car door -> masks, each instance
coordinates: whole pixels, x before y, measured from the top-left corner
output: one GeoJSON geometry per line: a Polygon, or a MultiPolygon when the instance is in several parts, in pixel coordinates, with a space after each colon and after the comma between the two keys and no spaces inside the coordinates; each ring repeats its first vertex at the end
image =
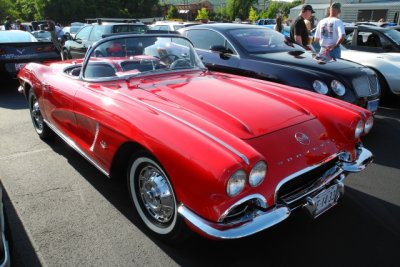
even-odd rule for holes
{"type": "Polygon", "coordinates": [[[89,37],[93,27],[94,26],[90,25],[83,28],[77,33],[75,37],[69,45],[69,52],[72,58],[84,58],[86,52],[88,47],[89,47],[89,37]]]}
{"type": "Polygon", "coordinates": [[[46,103],[43,107],[45,108],[46,117],[50,124],[56,127],[58,131],[62,134],[70,136],[76,132],[76,121],[74,113],[74,101],[76,92],[80,86],[78,80],[70,78],[61,74],[59,75],[48,75],[45,81],[42,81],[42,85],[43,97],[46,103]]]}
{"type": "Polygon", "coordinates": [[[192,41],[197,52],[202,58],[203,63],[209,68],[213,70],[232,73],[240,73],[239,64],[239,56],[235,49],[229,41],[220,33],[216,31],[207,29],[191,29],[184,32],[185,36],[192,41]],[[217,47],[217,46],[226,48],[227,53],[221,53],[211,50],[212,47],[217,47]]]}

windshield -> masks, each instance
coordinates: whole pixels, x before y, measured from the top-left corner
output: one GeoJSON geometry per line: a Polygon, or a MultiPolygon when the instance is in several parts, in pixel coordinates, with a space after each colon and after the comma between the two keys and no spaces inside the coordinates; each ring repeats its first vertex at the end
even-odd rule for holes
{"type": "Polygon", "coordinates": [[[51,38],[51,36],[50,32],[46,31],[42,31],[40,32],[32,32],[32,36],[33,35],[37,38],[51,38]]]}
{"type": "Polygon", "coordinates": [[[247,28],[245,29],[240,29],[232,30],[228,33],[249,53],[264,53],[281,52],[297,50],[305,50],[297,45],[291,42],[282,34],[275,31],[269,29],[255,28],[247,28]]]}
{"type": "Polygon", "coordinates": [[[400,45],[400,32],[395,30],[389,30],[385,31],[385,34],[391,39],[398,45],[400,45]]]}
{"type": "Polygon", "coordinates": [[[109,39],[105,42],[101,42],[91,50],[89,52],[88,62],[83,77],[91,79],[97,78],[126,77],[148,75],[157,72],[164,72],[174,70],[203,69],[204,66],[188,40],[180,37],[159,37],[152,35],[142,35],[144,36],[122,37],[116,37],[109,39]]]}
{"type": "Polygon", "coordinates": [[[130,25],[114,25],[113,27],[113,31],[111,32],[116,33],[133,32],[138,32],[142,33],[146,32],[147,28],[147,26],[143,25],[137,25],[134,24],[130,25]]]}

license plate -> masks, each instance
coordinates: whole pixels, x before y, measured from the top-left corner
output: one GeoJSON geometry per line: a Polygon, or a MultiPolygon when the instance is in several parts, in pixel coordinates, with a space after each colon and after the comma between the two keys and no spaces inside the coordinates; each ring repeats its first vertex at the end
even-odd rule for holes
{"type": "Polygon", "coordinates": [[[336,205],[338,197],[339,192],[338,189],[338,185],[334,184],[336,185],[331,186],[312,198],[311,198],[314,205],[315,205],[313,210],[312,211],[312,216],[317,217],[335,205],[336,205]]]}
{"type": "Polygon", "coordinates": [[[368,101],[367,105],[367,109],[372,112],[375,112],[378,108],[379,103],[379,99],[375,99],[377,100],[369,101],[368,101]]]}
{"type": "Polygon", "coordinates": [[[18,71],[23,68],[26,64],[27,63],[16,63],[15,66],[15,70],[18,71]]]}

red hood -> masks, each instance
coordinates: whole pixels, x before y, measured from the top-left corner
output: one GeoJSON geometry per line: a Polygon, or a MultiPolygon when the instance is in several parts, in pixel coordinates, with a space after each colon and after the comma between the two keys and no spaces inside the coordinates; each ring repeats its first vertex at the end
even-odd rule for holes
{"type": "MultiPolygon", "coordinates": [[[[259,136],[309,120],[315,117],[295,103],[274,94],[259,90],[246,85],[246,79],[239,82],[223,75],[185,76],[179,75],[174,79],[170,76],[165,80],[159,76],[153,79],[141,80],[139,85],[137,80],[132,80],[131,82],[157,97],[160,104],[175,108],[176,112],[186,111],[220,127],[240,138],[245,139],[253,138],[259,136]]],[[[155,105],[154,100],[149,100],[148,104],[155,105]]],[[[133,96],[135,89],[129,93],[133,96]]]]}

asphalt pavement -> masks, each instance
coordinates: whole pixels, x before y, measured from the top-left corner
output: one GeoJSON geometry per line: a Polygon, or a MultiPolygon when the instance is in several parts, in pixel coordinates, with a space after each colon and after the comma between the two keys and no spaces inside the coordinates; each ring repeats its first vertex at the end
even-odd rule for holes
{"type": "Polygon", "coordinates": [[[125,183],[108,179],[100,172],[58,138],[46,143],[40,140],[32,127],[26,100],[17,91],[17,83],[2,84],[0,91],[0,179],[5,191],[5,206],[11,231],[12,251],[12,266],[188,266],[399,266],[400,259],[400,98],[393,98],[391,102],[377,111],[374,129],[364,140],[364,145],[374,153],[375,161],[365,172],[347,177],[345,195],[337,206],[314,221],[304,212],[297,212],[287,220],[276,226],[251,237],[232,241],[214,241],[195,235],[181,245],[168,245],[155,239],[145,231],[134,216],[125,183]]]}

